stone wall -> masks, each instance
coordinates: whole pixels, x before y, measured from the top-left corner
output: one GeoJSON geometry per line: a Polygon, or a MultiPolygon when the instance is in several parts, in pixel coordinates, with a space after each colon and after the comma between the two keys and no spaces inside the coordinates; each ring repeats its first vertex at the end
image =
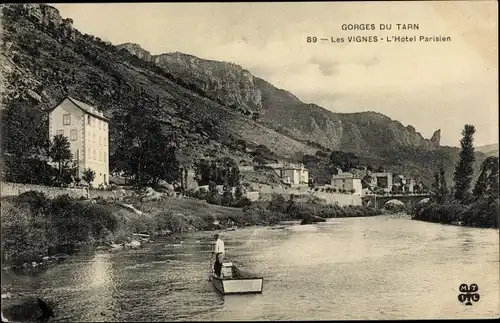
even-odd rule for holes
{"type": "Polygon", "coordinates": [[[318,192],[314,192],[312,195],[316,196],[321,199],[325,200],[327,204],[336,204],[336,203],[341,206],[352,205],[362,205],[362,200],[360,196],[348,194],[330,193],[318,192]]]}
{"type": "MultiPolygon", "coordinates": [[[[331,193],[317,192],[305,191],[301,191],[297,192],[292,190],[288,190],[284,193],[281,193],[285,199],[289,199],[290,195],[293,194],[297,200],[305,200],[312,196],[316,197],[320,199],[327,204],[338,204],[339,206],[356,205],[362,205],[362,200],[360,196],[353,195],[349,194],[331,193]]],[[[272,199],[273,194],[278,192],[260,192],[260,200],[268,201],[272,199]]]]}
{"type": "MultiPolygon", "coordinates": [[[[47,195],[47,197],[53,198],[58,196],[67,194],[72,197],[75,198],[87,197],[87,188],[66,188],[54,187],[38,185],[15,183],[5,182],[1,182],[1,197],[17,196],[25,192],[31,191],[35,191],[42,192],[47,195]]],[[[129,195],[123,190],[119,190],[121,194],[117,194],[113,191],[90,190],[89,197],[94,198],[100,197],[104,199],[113,199],[117,195],[123,198],[123,195],[129,195]]]]}
{"type": "Polygon", "coordinates": [[[1,196],[4,197],[17,196],[23,193],[30,191],[36,191],[45,193],[49,197],[53,198],[62,195],[67,194],[74,198],[86,197],[87,193],[85,188],[67,188],[51,187],[39,185],[25,184],[16,183],[2,182],[1,185],[1,196]]]}

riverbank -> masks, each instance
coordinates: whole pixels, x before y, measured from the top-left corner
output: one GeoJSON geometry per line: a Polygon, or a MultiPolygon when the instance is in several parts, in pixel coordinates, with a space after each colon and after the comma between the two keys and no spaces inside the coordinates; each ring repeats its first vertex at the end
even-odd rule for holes
{"type": "Polygon", "coordinates": [[[412,215],[412,219],[421,221],[452,225],[457,225],[461,226],[485,228],[499,228],[500,216],[499,202],[498,199],[491,200],[481,199],[469,205],[463,205],[459,203],[451,203],[445,204],[433,203],[422,205],[416,208],[412,215]]]}
{"type": "Polygon", "coordinates": [[[21,294],[1,303],[5,316],[13,322],[12,308],[26,298],[38,296],[52,306],[56,317],[48,322],[73,322],[206,321],[271,320],[374,319],[388,320],[441,317],[469,318],[476,316],[492,317],[498,314],[498,248],[498,231],[446,226],[395,218],[385,215],[371,217],[332,219],[318,225],[301,227],[298,220],[278,231],[268,227],[250,227],[222,233],[227,252],[227,259],[233,261],[242,269],[263,276],[265,292],[261,295],[226,297],[223,304],[220,295],[207,280],[213,232],[196,232],[184,234],[176,241],[158,240],[138,251],[99,252],[89,253],[81,251],[42,275],[23,277],[4,275],[4,283],[11,285],[11,295],[21,294]],[[456,298],[458,284],[455,277],[472,277],[482,292],[480,301],[474,304],[472,313],[469,306],[458,306],[448,300],[456,298]],[[340,304],[338,299],[329,297],[338,286],[343,286],[345,297],[340,304]],[[392,291],[381,295],[366,294],[366,289],[379,290],[387,286],[389,282],[392,291]],[[316,293],[307,293],[309,286],[317,286],[316,293]],[[471,255],[475,256],[474,261],[466,261],[471,255]],[[420,287],[413,289],[407,288],[416,284],[420,287]],[[454,275],[447,275],[452,267],[454,275]]]}
{"type": "Polygon", "coordinates": [[[228,207],[210,204],[200,200],[186,198],[164,197],[160,199],[146,201],[132,197],[122,202],[113,202],[102,200],[91,201],[62,196],[51,199],[39,192],[30,191],[15,197],[2,199],[2,260],[11,270],[26,271],[34,273],[61,262],[73,253],[82,248],[94,248],[108,250],[127,248],[139,248],[144,244],[161,237],[196,231],[208,231],[227,228],[228,224],[240,227],[258,225],[275,225],[282,221],[303,220],[304,224],[316,222],[325,218],[371,216],[381,213],[365,206],[350,206],[326,205],[310,201],[306,203],[289,201],[278,195],[269,202],[259,201],[242,208],[228,207]]]}

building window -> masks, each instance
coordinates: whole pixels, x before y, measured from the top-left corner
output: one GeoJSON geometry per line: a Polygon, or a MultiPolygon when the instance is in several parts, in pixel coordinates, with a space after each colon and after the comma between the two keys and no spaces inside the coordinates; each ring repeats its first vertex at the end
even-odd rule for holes
{"type": "Polygon", "coordinates": [[[66,125],[70,125],[71,123],[71,115],[69,114],[64,114],[63,117],[63,124],[66,125]]]}
{"type": "Polygon", "coordinates": [[[93,141],[95,144],[96,140],[96,134],[94,133],[92,134],[93,138],[93,141]]]}
{"type": "Polygon", "coordinates": [[[77,130],[75,129],[71,129],[70,135],[70,139],[73,141],[76,141],[77,139],[77,130]]]}
{"type": "Polygon", "coordinates": [[[92,121],[91,123],[92,120],[92,117],[90,116],[87,117],[88,123],[88,125],[92,125],[92,121]]]}
{"type": "Polygon", "coordinates": [[[93,160],[97,160],[96,155],[96,151],[94,148],[93,153],[93,160]]]}
{"type": "Polygon", "coordinates": [[[64,130],[57,130],[56,134],[59,135],[64,135],[64,130]]]}
{"type": "Polygon", "coordinates": [[[91,159],[91,148],[88,148],[88,158],[91,159]]]}
{"type": "Polygon", "coordinates": [[[107,162],[106,157],[107,159],[106,152],[103,153],[103,154],[104,163],[105,162],[107,162]]]}

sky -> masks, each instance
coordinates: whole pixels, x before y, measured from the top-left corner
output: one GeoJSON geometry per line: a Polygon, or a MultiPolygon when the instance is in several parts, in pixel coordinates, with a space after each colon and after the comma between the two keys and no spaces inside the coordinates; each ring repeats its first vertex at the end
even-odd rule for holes
{"type": "Polygon", "coordinates": [[[153,54],[172,52],[182,52],[203,58],[236,63],[279,88],[290,91],[305,103],[314,103],[335,112],[377,111],[407,125],[411,125],[426,138],[430,138],[435,130],[441,129],[441,145],[458,146],[464,124],[472,124],[476,127],[475,144],[479,146],[498,142],[498,31],[497,1],[481,1],[352,2],[264,3],[153,3],[50,4],[58,9],[63,17],[74,19],[74,28],[116,44],[130,42],[138,44],[153,54]],[[450,36],[452,41],[428,43],[401,43],[382,41],[374,43],[349,43],[347,36],[371,36],[381,37],[406,36],[450,36]],[[342,30],[342,24],[375,24],[376,30],[342,30]],[[344,43],[325,42],[307,43],[307,36],[320,38],[343,37],[344,43]],[[398,30],[396,24],[418,24],[419,30],[398,30]],[[380,30],[380,24],[392,24],[392,30],[380,30]]]}

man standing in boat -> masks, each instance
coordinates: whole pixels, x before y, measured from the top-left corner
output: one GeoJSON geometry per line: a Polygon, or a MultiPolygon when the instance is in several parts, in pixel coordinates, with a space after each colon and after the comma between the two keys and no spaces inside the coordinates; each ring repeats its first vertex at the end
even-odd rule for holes
{"type": "Polygon", "coordinates": [[[224,249],[224,243],[222,239],[220,239],[219,234],[214,234],[214,239],[216,240],[215,247],[215,248],[212,254],[216,255],[215,256],[214,272],[217,277],[220,277],[221,274],[222,264],[224,257],[225,250],[224,249]]]}

